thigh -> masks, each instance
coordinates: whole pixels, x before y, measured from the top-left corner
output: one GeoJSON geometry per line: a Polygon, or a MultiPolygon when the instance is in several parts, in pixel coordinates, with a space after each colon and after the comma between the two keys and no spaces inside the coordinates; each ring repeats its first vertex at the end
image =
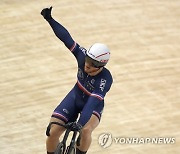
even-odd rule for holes
{"type": "Polygon", "coordinates": [[[68,123],[66,122],[71,122],[76,120],[78,116],[78,110],[76,106],[76,102],[75,104],[76,99],[75,95],[74,90],[71,90],[58,106],[57,106],[52,115],[52,117],[56,118],[63,121],[63,122],[68,123]]]}

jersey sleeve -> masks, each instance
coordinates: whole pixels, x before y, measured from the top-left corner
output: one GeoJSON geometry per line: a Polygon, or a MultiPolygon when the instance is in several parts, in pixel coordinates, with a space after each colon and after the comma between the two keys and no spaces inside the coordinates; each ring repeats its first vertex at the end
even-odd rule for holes
{"type": "Polygon", "coordinates": [[[65,27],[64,27],[59,23],[53,19],[52,19],[48,21],[53,30],[55,34],[65,45],[69,50],[73,51],[76,46],[76,44],[74,40],[72,38],[70,34],[65,27]]]}
{"type": "Polygon", "coordinates": [[[86,49],[82,47],[80,47],[78,43],[75,42],[66,28],[59,23],[53,19],[52,19],[48,21],[53,30],[55,34],[65,45],[72,53],[76,58],[78,62],[79,65],[81,63],[84,62],[84,58],[86,53],[86,49]]]}

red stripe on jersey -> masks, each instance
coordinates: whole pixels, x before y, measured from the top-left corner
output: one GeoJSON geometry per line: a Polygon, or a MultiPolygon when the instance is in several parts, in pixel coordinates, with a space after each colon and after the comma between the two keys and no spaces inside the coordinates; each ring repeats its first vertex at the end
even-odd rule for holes
{"type": "Polygon", "coordinates": [[[68,121],[68,119],[66,117],[61,114],[55,112],[54,111],[52,115],[62,118],[66,121],[68,121]]]}
{"type": "Polygon", "coordinates": [[[76,46],[76,42],[75,41],[73,45],[70,49],[70,51],[73,52],[73,50],[74,50],[76,46]]]}
{"type": "Polygon", "coordinates": [[[83,87],[79,81],[77,81],[79,88],[88,95],[90,96],[91,94],[88,90],[83,87]]]}
{"type": "Polygon", "coordinates": [[[94,113],[100,120],[100,116],[101,117],[99,113],[95,111],[93,111],[93,115],[94,113]]]}
{"type": "Polygon", "coordinates": [[[103,96],[102,98],[101,96],[97,94],[91,93],[84,87],[83,87],[79,81],[77,81],[78,87],[85,93],[90,96],[92,96],[98,98],[99,100],[103,100],[103,96]]]}
{"type": "Polygon", "coordinates": [[[89,95],[92,96],[99,98],[97,99],[104,100],[102,99],[104,98],[99,95],[92,93],[94,94],[89,95]]]}

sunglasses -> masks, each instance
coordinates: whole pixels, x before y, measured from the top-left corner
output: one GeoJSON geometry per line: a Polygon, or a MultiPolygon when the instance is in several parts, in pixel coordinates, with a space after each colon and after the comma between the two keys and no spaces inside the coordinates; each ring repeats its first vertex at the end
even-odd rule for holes
{"type": "Polygon", "coordinates": [[[105,64],[106,63],[99,62],[93,59],[86,55],[85,59],[85,63],[86,62],[92,66],[92,67],[99,68],[103,67],[105,64]]]}

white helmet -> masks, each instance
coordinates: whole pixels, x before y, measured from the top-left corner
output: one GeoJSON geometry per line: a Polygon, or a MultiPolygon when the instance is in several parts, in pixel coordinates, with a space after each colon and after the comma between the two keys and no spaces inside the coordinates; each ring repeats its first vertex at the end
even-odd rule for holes
{"type": "MultiPolygon", "coordinates": [[[[110,51],[106,45],[99,43],[95,43],[95,44],[91,46],[89,50],[87,52],[87,57],[88,57],[93,61],[91,61],[94,65],[96,67],[101,67],[106,65],[110,57],[110,51]]],[[[86,59],[87,61],[87,58],[86,59]]]]}

